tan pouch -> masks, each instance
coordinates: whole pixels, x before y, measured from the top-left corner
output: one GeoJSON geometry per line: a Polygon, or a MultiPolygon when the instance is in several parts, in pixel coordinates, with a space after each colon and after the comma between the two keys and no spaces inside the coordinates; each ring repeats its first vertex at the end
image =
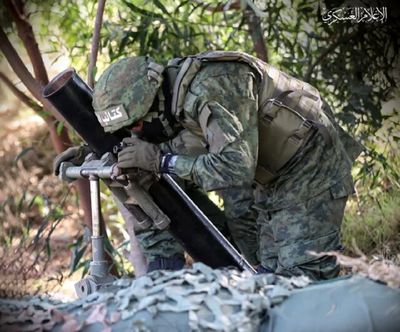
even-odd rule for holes
{"type": "MultiPolygon", "coordinates": [[[[259,117],[259,140],[258,163],[255,177],[256,181],[263,185],[268,183],[276,177],[278,172],[296,153],[315,129],[312,122],[303,117],[299,112],[283,103],[279,97],[266,100],[261,107],[259,117]]],[[[286,91],[282,99],[293,91],[286,91]]]]}

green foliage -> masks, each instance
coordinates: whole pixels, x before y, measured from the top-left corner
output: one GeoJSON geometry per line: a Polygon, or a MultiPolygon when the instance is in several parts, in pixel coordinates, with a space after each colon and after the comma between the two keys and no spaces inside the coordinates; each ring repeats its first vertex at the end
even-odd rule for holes
{"type": "Polygon", "coordinates": [[[80,269],[82,270],[82,278],[88,273],[90,265],[91,258],[88,252],[90,241],[90,231],[86,228],[82,235],[78,236],[73,242],[73,243],[68,246],[72,253],[70,265],[70,275],[80,269]]]}
{"type": "MultiPolygon", "coordinates": [[[[171,1],[141,1],[123,0],[118,11],[118,20],[109,17],[104,23],[106,33],[103,39],[103,45],[107,50],[111,61],[123,56],[136,55],[151,55],[159,61],[164,62],[170,58],[181,56],[187,54],[193,54],[208,49],[224,49],[229,48],[234,49],[239,40],[232,38],[242,21],[242,16],[235,13],[215,12],[208,11],[207,4],[203,5],[190,1],[175,2],[171,1]]],[[[239,39],[243,42],[242,47],[250,48],[250,43],[246,43],[241,35],[239,39]]]]}
{"type": "Polygon", "coordinates": [[[390,116],[386,116],[382,121],[382,127],[369,136],[365,143],[366,150],[364,155],[360,158],[353,169],[353,173],[361,198],[361,203],[368,203],[379,198],[383,193],[392,191],[397,192],[400,190],[400,159],[398,143],[400,136],[398,111],[394,111],[390,116]]]}
{"type": "MultiPolygon", "coordinates": [[[[39,195],[34,195],[33,198],[31,193],[26,190],[20,195],[16,196],[7,196],[7,198],[0,203],[0,217],[3,221],[0,225],[0,243],[4,244],[9,248],[13,243],[14,235],[17,235],[17,238],[21,243],[28,239],[33,223],[41,223],[35,236],[36,242],[42,237],[43,232],[51,223],[51,228],[56,227],[64,216],[62,205],[57,204],[49,204],[47,197],[39,195]]],[[[54,230],[53,229],[47,239],[49,240],[54,230]]]]}
{"type": "Polygon", "coordinates": [[[398,191],[393,193],[384,193],[375,200],[376,204],[371,204],[365,207],[363,211],[354,206],[350,206],[349,210],[346,214],[342,229],[342,237],[348,254],[354,252],[354,244],[363,252],[369,255],[377,255],[391,259],[396,259],[400,251],[400,193],[398,191]]]}
{"type": "Polygon", "coordinates": [[[26,293],[36,293],[41,291],[41,286],[50,281],[43,278],[42,282],[32,284],[32,280],[40,280],[45,274],[54,257],[51,242],[55,231],[63,220],[65,216],[63,212],[64,209],[63,202],[50,205],[45,196],[36,195],[31,198],[28,192],[24,191],[22,197],[18,197],[14,200],[9,197],[2,204],[0,208],[3,221],[0,228],[0,259],[1,271],[0,290],[1,296],[7,296],[19,294],[20,296],[26,293]],[[32,210],[36,210],[40,216],[40,225],[28,215],[32,214],[32,210]],[[13,214],[21,218],[17,224],[10,224],[10,220],[14,219],[13,214]]]}

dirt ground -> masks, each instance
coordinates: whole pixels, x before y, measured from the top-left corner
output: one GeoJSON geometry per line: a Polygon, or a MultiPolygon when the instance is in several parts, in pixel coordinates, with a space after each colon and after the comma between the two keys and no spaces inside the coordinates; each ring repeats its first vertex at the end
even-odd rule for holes
{"type": "Polygon", "coordinates": [[[75,297],[73,283],[80,279],[80,272],[68,277],[70,271],[71,253],[70,246],[82,231],[82,213],[79,208],[74,189],[71,185],[66,185],[52,174],[52,160],[55,155],[50,142],[44,122],[38,116],[30,115],[19,118],[15,112],[1,112],[0,120],[3,124],[0,133],[0,291],[1,297],[15,297],[26,294],[47,293],[61,297],[75,297]]]}

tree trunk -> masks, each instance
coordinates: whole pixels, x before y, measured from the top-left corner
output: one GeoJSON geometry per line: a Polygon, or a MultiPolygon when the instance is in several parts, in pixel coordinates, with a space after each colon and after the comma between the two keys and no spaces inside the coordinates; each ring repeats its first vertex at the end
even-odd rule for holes
{"type": "MultiPolygon", "coordinates": [[[[15,6],[22,5],[20,1],[14,3],[10,1],[6,1],[6,5],[10,12],[10,15],[16,19],[17,28],[19,35],[23,38],[24,45],[28,52],[36,75],[41,76],[37,81],[31,74],[18,54],[10,42],[2,27],[0,25],[0,48],[15,73],[35,99],[37,99],[50,114],[45,115],[43,111],[38,113],[44,120],[48,127],[52,144],[56,152],[60,153],[73,144],[71,143],[66,125],[57,134],[57,120],[62,121],[62,117],[48,101],[42,97],[42,82],[48,82],[47,74],[43,62],[32,28],[27,20],[19,18],[26,17],[23,11],[23,7],[18,7],[18,14],[15,6]]],[[[80,200],[81,206],[84,212],[84,220],[86,225],[91,229],[91,216],[89,188],[87,181],[77,181],[77,189],[80,196],[80,200]]],[[[39,110],[34,108],[35,112],[39,110]]],[[[15,93],[16,88],[12,91],[15,93]]]]}
{"type": "Polygon", "coordinates": [[[249,31],[251,38],[253,42],[253,48],[258,58],[268,63],[268,51],[265,43],[260,19],[251,8],[247,8],[244,12],[245,19],[248,26],[249,31]]]}
{"type": "Polygon", "coordinates": [[[195,0],[196,3],[203,7],[212,12],[220,12],[230,10],[243,10],[244,20],[247,24],[249,31],[249,33],[253,43],[253,49],[259,59],[268,62],[268,50],[265,43],[261,24],[261,20],[258,15],[265,16],[265,13],[263,13],[254,6],[251,1],[245,0],[228,1],[226,4],[222,3],[215,6],[211,6],[208,4],[204,4],[204,2],[200,0],[195,0]]]}
{"type": "Polygon", "coordinates": [[[96,66],[97,57],[98,53],[100,38],[100,33],[102,24],[103,16],[105,5],[106,0],[99,0],[98,5],[93,35],[92,42],[91,51],[89,59],[88,78],[88,85],[92,88],[94,87],[94,83],[95,75],[94,70],[96,66]]]}
{"type": "Polygon", "coordinates": [[[24,3],[20,0],[5,0],[5,5],[13,20],[16,24],[18,35],[21,40],[22,40],[31,61],[35,75],[36,81],[37,79],[42,87],[48,83],[48,77],[47,73],[42,56],[31,25],[27,19],[27,16],[24,9],[24,3]]]}

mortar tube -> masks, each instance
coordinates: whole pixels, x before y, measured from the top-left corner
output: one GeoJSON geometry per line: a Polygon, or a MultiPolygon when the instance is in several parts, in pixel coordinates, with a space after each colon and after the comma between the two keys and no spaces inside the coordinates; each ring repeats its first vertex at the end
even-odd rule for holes
{"type": "Polygon", "coordinates": [[[92,90],[77,74],[73,68],[70,68],[65,70],[52,79],[50,83],[43,89],[43,97],[49,100],[57,110],[61,113],[64,118],[76,131],[82,138],[96,153],[100,157],[107,152],[112,152],[113,147],[119,144],[123,137],[130,135],[123,131],[117,132],[113,134],[105,133],[103,128],[98,121],[95,115],[92,105],[92,90]]]}

